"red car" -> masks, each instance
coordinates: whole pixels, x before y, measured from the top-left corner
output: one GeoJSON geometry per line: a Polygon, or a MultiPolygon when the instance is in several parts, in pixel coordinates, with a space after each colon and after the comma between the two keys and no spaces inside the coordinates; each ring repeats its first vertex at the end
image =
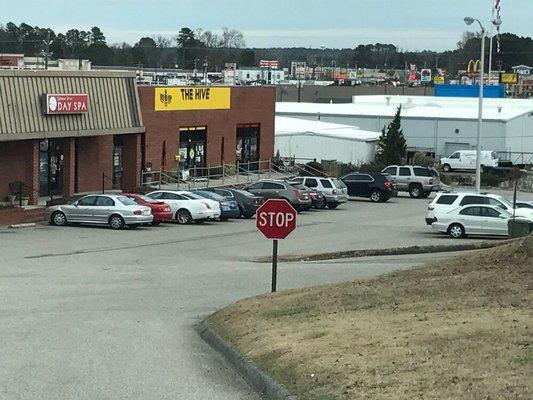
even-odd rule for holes
{"type": "Polygon", "coordinates": [[[153,216],[153,220],[152,225],[158,225],[164,221],[172,220],[172,213],[170,207],[166,203],[152,199],[149,197],[139,194],[124,193],[123,195],[131,199],[140,205],[146,206],[150,208],[153,216]]]}

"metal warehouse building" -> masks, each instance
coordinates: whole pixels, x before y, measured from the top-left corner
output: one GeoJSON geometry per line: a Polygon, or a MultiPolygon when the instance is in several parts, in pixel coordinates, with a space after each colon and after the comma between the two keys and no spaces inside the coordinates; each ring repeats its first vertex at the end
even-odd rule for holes
{"type": "Polygon", "coordinates": [[[359,164],[374,161],[376,146],[380,133],[362,130],[352,126],[294,118],[277,116],[275,132],[275,150],[283,157],[293,157],[301,159],[314,160],[320,162],[324,160],[335,160],[345,163],[359,164]]]}
{"type": "MultiPolygon", "coordinates": [[[[300,103],[277,102],[275,115],[280,116],[322,121],[355,126],[368,131],[379,131],[390,122],[398,107],[402,106],[402,126],[409,148],[433,152],[438,156],[446,156],[457,150],[475,149],[478,112],[478,100],[474,98],[464,98],[408,96],[382,96],[354,96],[352,103],[338,104],[300,103]]],[[[484,99],[482,139],[482,149],[503,152],[533,152],[533,100],[511,99],[484,99]]]]}

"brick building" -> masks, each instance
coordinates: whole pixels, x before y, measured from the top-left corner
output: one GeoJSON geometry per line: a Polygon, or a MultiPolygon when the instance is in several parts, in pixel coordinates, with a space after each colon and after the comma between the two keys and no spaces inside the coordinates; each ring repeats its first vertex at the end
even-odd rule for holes
{"type": "Polygon", "coordinates": [[[164,170],[187,169],[240,163],[245,168],[254,168],[259,160],[269,160],[273,157],[274,141],[275,87],[165,87],[141,86],[138,88],[143,121],[146,129],[144,158],[146,163],[150,163],[153,170],[164,170]]]}
{"type": "Polygon", "coordinates": [[[240,163],[245,168],[256,169],[258,161],[272,159],[274,147],[275,87],[136,87],[135,73],[100,71],[46,71],[0,70],[0,203],[5,202],[12,193],[11,182],[24,182],[31,205],[50,196],[68,198],[75,194],[98,191],[102,188],[129,191],[140,190],[142,169],[150,165],[153,170],[189,169],[240,163]]]}
{"type": "Polygon", "coordinates": [[[113,188],[131,190],[139,187],[141,166],[141,135],[145,132],[140,114],[134,73],[37,71],[0,71],[0,202],[10,194],[9,184],[16,181],[23,182],[30,198],[30,203],[36,203],[39,197],[54,195],[69,197],[75,193],[95,191],[101,189],[103,173],[106,190],[113,188]]]}

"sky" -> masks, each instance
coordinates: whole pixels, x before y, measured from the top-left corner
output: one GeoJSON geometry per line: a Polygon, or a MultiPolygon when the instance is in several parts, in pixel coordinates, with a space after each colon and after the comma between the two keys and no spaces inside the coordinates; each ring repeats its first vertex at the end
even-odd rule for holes
{"type": "MultiPolygon", "coordinates": [[[[0,0],[0,24],[25,22],[33,26],[50,27],[56,32],[74,28],[87,30],[92,26],[99,26],[106,36],[108,44],[123,42],[134,44],[142,36],[175,36],[181,27],[218,31],[224,26],[244,32],[247,47],[303,47],[354,48],[357,44],[382,43],[391,43],[404,50],[440,50],[454,49],[463,32],[469,30],[462,20],[466,15],[480,19],[488,29],[491,25],[491,13],[494,0],[317,0],[94,0],[0,0]]],[[[502,32],[509,32],[524,36],[533,36],[533,0],[502,0],[502,32]]]]}

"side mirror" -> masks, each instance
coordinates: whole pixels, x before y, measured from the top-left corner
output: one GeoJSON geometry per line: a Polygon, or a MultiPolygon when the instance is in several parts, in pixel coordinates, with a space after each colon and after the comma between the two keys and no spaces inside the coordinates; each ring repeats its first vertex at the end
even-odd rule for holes
{"type": "Polygon", "coordinates": [[[74,208],[75,207],[78,207],[78,201],[77,201],[73,203],[74,208]]]}

